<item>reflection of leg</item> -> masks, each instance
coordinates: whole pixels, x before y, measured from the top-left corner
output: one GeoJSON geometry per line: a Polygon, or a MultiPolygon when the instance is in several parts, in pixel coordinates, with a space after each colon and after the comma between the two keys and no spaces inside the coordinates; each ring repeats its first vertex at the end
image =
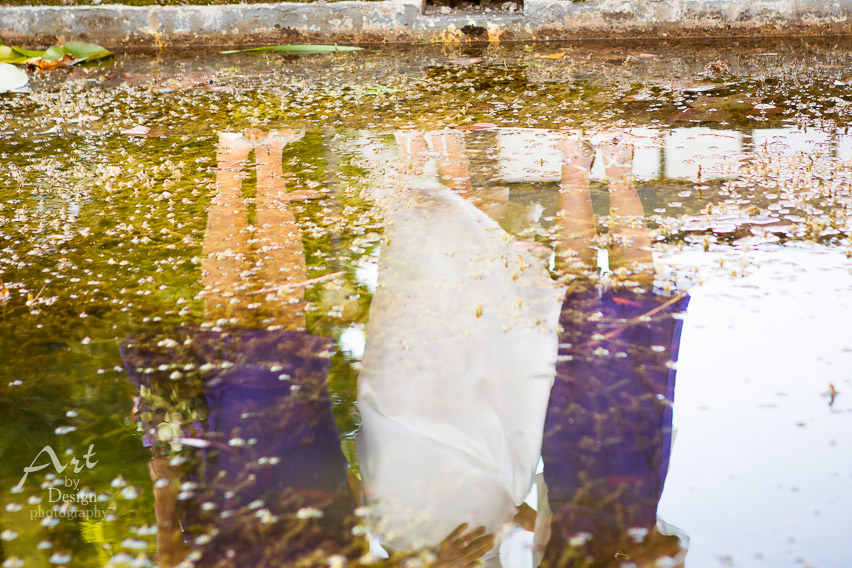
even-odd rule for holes
{"type": "Polygon", "coordinates": [[[241,187],[241,169],[252,147],[250,143],[239,135],[221,134],[217,154],[218,167],[216,177],[217,193],[210,204],[203,248],[204,258],[202,262],[202,283],[205,288],[205,302],[207,317],[214,320],[224,318],[243,318],[247,316],[246,299],[239,294],[244,285],[243,275],[249,267],[246,258],[249,252],[248,222],[241,187]]]}
{"type": "MultiPolygon", "coordinates": [[[[257,171],[256,247],[261,287],[277,286],[304,281],[306,277],[306,266],[301,232],[291,209],[287,206],[288,200],[281,162],[283,148],[288,143],[299,139],[302,134],[292,131],[273,132],[259,142],[256,149],[257,171]]],[[[301,285],[290,288],[283,285],[274,301],[265,303],[260,310],[261,316],[274,318],[276,323],[288,329],[304,328],[304,289],[301,285]]]]}
{"type": "Polygon", "coordinates": [[[588,173],[594,157],[594,151],[590,144],[574,136],[567,136],[558,141],[563,154],[563,163],[561,173],[559,204],[560,225],[562,236],[557,245],[557,268],[568,267],[578,262],[586,267],[595,266],[596,252],[593,247],[593,241],[595,234],[595,226],[589,189],[589,180],[588,173]]]}
{"type": "Polygon", "coordinates": [[[463,131],[444,130],[442,131],[433,131],[426,134],[431,140],[433,149],[438,153],[438,164],[442,182],[447,186],[460,193],[468,193],[472,189],[467,159],[465,154],[466,150],[463,131]]]}
{"type": "Polygon", "coordinates": [[[427,158],[427,146],[422,132],[413,130],[395,132],[395,138],[397,142],[400,166],[409,170],[415,175],[422,175],[427,158]]]}
{"type": "Polygon", "coordinates": [[[151,459],[149,463],[149,471],[154,486],[155,514],[157,529],[157,545],[158,565],[163,568],[170,568],[179,564],[186,556],[187,548],[182,535],[177,509],[177,504],[183,471],[171,465],[168,458],[162,456],[158,456],[151,459]]]}
{"type": "MultiPolygon", "coordinates": [[[[644,218],[644,211],[636,189],[632,173],[633,145],[624,141],[613,140],[601,146],[605,162],[606,175],[609,179],[610,212],[614,222],[612,233],[615,242],[610,261],[613,268],[620,267],[644,271],[652,263],[651,244],[649,234],[644,218]]],[[[648,273],[631,279],[636,280],[647,280],[648,273]]]]}

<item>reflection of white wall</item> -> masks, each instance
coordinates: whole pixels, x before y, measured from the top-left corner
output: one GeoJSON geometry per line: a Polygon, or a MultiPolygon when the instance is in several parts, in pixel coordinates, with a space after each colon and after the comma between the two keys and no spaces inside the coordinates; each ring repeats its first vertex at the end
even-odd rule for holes
{"type": "MultiPolygon", "coordinates": [[[[562,153],[557,143],[557,133],[551,130],[514,128],[498,130],[498,156],[500,177],[504,182],[559,181],[561,176],[562,153]]],[[[633,174],[640,180],[657,179],[661,172],[661,153],[659,141],[659,131],[654,129],[632,129],[627,133],[634,146],[633,174]]],[[[597,148],[595,158],[589,177],[594,180],[601,180],[605,178],[604,162],[601,151],[597,148]]],[[[596,146],[607,137],[601,135],[590,140],[596,146]]]]}
{"type": "MultiPolygon", "coordinates": [[[[683,331],[674,403],[674,418],[678,433],[659,514],[689,534],[692,542],[685,566],[717,566],[726,554],[737,567],[849,566],[848,543],[852,537],[849,513],[852,508],[852,335],[848,334],[852,313],[852,278],[848,261],[841,252],[818,247],[778,248],[749,253],[751,275],[734,279],[718,268],[721,255],[678,253],[669,262],[685,267],[697,265],[705,284],[693,290],[683,331]],[[824,395],[830,381],[840,393],[832,409],[824,395]],[[720,275],[712,275],[714,263],[720,275]]],[[[743,266],[737,257],[725,264],[739,271],[743,266]]]]}
{"type": "Polygon", "coordinates": [[[827,149],[826,145],[831,142],[829,133],[820,130],[808,129],[803,131],[793,128],[786,128],[782,129],[759,129],[752,132],[754,151],[763,152],[767,150],[772,153],[780,153],[784,155],[792,155],[796,153],[812,153],[827,149]]]}
{"type": "Polygon", "coordinates": [[[542,129],[532,129],[514,128],[499,130],[497,135],[498,145],[499,177],[506,182],[543,181],[559,181],[561,177],[562,154],[557,144],[554,131],[542,129]]]}
{"type": "Polygon", "coordinates": [[[734,131],[716,130],[700,127],[674,129],[664,134],[663,139],[665,150],[665,177],[696,180],[701,166],[702,179],[729,179],[737,176],[740,162],[739,155],[742,150],[742,134],[734,131]]]}
{"type": "MultiPolygon", "coordinates": [[[[629,140],[634,144],[633,175],[639,181],[658,179],[661,173],[661,153],[659,137],[659,130],[642,128],[629,129],[629,140]]],[[[597,148],[595,159],[589,177],[594,180],[601,180],[605,178],[604,162],[601,151],[597,148]]],[[[598,137],[602,142],[607,138],[603,135],[598,137]]],[[[597,146],[599,140],[592,140],[597,146]]]]}
{"type": "Polygon", "coordinates": [[[839,130],[837,134],[836,145],[836,157],[842,162],[847,162],[852,161],[852,135],[842,134],[842,130],[839,130]]]}

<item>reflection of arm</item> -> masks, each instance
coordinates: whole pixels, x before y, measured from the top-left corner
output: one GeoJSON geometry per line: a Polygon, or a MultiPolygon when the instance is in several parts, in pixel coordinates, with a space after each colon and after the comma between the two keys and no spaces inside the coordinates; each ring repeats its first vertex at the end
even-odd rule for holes
{"type": "Polygon", "coordinates": [[[480,565],[479,559],[494,547],[495,541],[494,535],[486,533],[486,527],[481,527],[468,531],[468,525],[464,523],[459,526],[438,545],[436,551],[436,565],[445,568],[472,568],[480,565]]]}
{"type": "Polygon", "coordinates": [[[391,554],[387,561],[378,565],[386,568],[422,564],[423,552],[429,552],[432,558],[426,565],[443,568],[474,568],[482,565],[481,558],[495,547],[495,538],[493,534],[488,534],[485,527],[479,527],[475,529],[468,529],[468,523],[462,523],[438,544],[425,550],[395,551],[388,549],[391,554]]]}
{"type": "Polygon", "coordinates": [[[518,508],[518,511],[514,518],[514,522],[527,531],[534,532],[537,516],[537,512],[526,503],[522,503],[518,508]]]}

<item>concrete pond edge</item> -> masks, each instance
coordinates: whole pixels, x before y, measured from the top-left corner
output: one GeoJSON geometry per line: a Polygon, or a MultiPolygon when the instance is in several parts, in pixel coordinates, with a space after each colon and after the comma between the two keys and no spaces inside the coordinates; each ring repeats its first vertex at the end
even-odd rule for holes
{"type": "Polygon", "coordinates": [[[0,39],[9,44],[51,43],[57,41],[84,40],[111,46],[164,46],[227,45],[295,42],[349,42],[358,43],[440,41],[444,42],[595,39],[657,37],[716,37],[804,35],[852,35],[852,0],[590,0],[582,3],[568,0],[524,0],[522,9],[513,12],[426,14],[421,0],[383,0],[374,2],[347,1],[328,3],[237,4],[197,6],[127,6],[121,5],[0,7],[0,39]]]}

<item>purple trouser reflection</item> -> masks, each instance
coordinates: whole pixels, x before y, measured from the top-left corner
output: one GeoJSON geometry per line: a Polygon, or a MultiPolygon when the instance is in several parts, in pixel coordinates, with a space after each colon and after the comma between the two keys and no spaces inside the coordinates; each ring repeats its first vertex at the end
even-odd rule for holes
{"type": "Polygon", "coordinates": [[[544,475],[553,519],[544,564],[550,566],[581,565],[593,557],[599,565],[606,565],[606,559],[613,559],[636,532],[651,531],[656,523],[656,514],[668,467],[672,432],[672,406],[676,371],[671,363],[677,360],[682,321],[674,315],[685,311],[689,297],[671,298],[622,290],[599,293],[595,285],[575,283],[576,288],[569,292],[563,305],[557,375],[549,404],[543,444],[544,475]]]}
{"type": "Polygon", "coordinates": [[[237,549],[241,562],[263,562],[269,556],[261,546],[250,547],[245,539],[258,537],[258,510],[269,519],[281,516],[279,532],[267,522],[263,530],[269,537],[284,530],[297,511],[308,506],[323,513],[313,537],[293,539],[284,552],[289,556],[301,548],[317,546],[316,537],[321,533],[324,541],[348,541],[353,502],[347,481],[347,462],[342,452],[327,389],[327,377],[332,340],[302,331],[235,330],[219,332],[192,330],[163,335],[135,336],[120,347],[132,381],[144,388],[139,416],[145,428],[146,445],[161,445],[180,436],[184,445],[204,448],[190,456],[193,466],[183,479],[199,483],[190,505],[204,504],[204,514],[195,507],[182,506],[181,523],[194,534],[209,533],[214,526],[217,536],[202,548],[203,558],[222,559],[237,549]]]}

